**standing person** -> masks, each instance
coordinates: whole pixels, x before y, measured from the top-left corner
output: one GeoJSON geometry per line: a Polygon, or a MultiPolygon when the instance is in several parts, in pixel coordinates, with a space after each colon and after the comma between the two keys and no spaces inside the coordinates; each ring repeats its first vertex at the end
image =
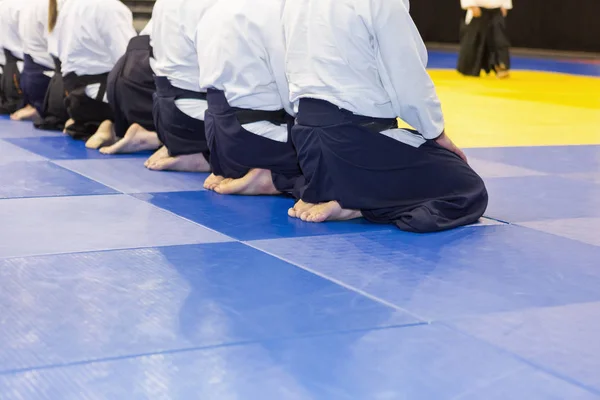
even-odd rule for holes
{"type": "Polygon", "coordinates": [[[505,18],[512,7],[512,0],[461,0],[461,7],[468,11],[461,32],[461,44],[457,70],[464,75],[479,77],[482,70],[489,74],[492,70],[496,72],[497,77],[501,79],[509,77],[510,63],[510,42],[506,30],[505,18]]]}
{"type": "Polygon", "coordinates": [[[23,66],[23,44],[19,32],[18,26],[21,10],[24,3],[19,0],[3,0],[0,4],[0,52],[2,52],[3,71],[2,78],[0,82],[0,114],[12,114],[23,107],[23,94],[20,83],[23,66]]]}
{"type": "Polygon", "coordinates": [[[113,112],[114,121],[105,121],[98,130],[86,143],[86,147],[95,149],[100,148],[100,152],[105,154],[130,153],[147,150],[156,150],[162,145],[155,131],[153,116],[153,94],[157,91],[151,66],[152,53],[151,38],[152,22],[150,21],[141,33],[131,39],[125,54],[117,63],[108,77],[107,94],[109,103],[113,112]]]}
{"type": "Polygon", "coordinates": [[[207,90],[208,109],[205,116],[206,132],[211,155],[210,163],[213,173],[205,182],[205,188],[224,194],[267,195],[293,191],[295,182],[301,174],[290,134],[295,114],[289,98],[288,82],[285,73],[285,42],[281,20],[285,0],[226,0],[214,5],[198,28],[198,52],[200,66],[200,85],[207,90]]]}
{"type": "Polygon", "coordinates": [[[124,54],[130,39],[136,35],[133,25],[132,14],[128,7],[118,0],[49,0],[49,30],[57,36],[58,56],[62,64],[62,71],[65,89],[67,94],[65,102],[70,118],[64,131],[76,139],[86,139],[95,133],[103,121],[112,120],[112,111],[107,101],[106,90],[108,74],[120,58],[124,54]]]}
{"type": "MultiPolygon", "coordinates": [[[[201,66],[198,62],[197,47],[201,45],[198,41],[204,38],[197,38],[197,29],[207,11],[215,4],[218,0],[158,0],[155,4],[152,15],[152,39],[154,58],[153,68],[155,73],[156,92],[154,96],[154,105],[153,112],[155,125],[159,139],[164,145],[146,161],[145,166],[153,170],[168,170],[198,172],[206,172],[210,170],[209,161],[209,151],[205,136],[204,115],[207,108],[206,92],[201,90],[199,80],[201,66]]],[[[138,141],[141,135],[135,135],[130,142],[138,141]]]]}
{"type": "Polygon", "coordinates": [[[476,222],[484,214],[488,199],[483,181],[469,166],[463,153],[446,134],[441,106],[432,81],[426,71],[427,53],[423,42],[409,14],[407,0],[287,0],[283,19],[286,39],[286,66],[292,102],[299,101],[297,123],[291,131],[305,181],[299,191],[300,201],[289,211],[289,215],[310,222],[354,219],[362,216],[373,222],[394,224],[402,230],[417,232],[441,231],[476,222]],[[398,116],[417,130],[411,131],[396,128],[398,116]]]}
{"type": "Polygon", "coordinates": [[[44,100],[51,79],[54,74],[54,63],[48,51],[48,0],[20,0],[22,6],[18,23],[18,28],[23,45],[24,61],[24,66],[20,82],[24,97],[25,107],[10,116],[15,120],[38,119],[43,112],[44,100]]]}

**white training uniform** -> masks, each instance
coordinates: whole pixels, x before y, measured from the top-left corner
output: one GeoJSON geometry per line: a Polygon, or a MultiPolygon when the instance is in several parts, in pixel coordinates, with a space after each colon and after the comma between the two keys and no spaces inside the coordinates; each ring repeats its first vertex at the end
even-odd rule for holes
{"type": "MultiPolygon", "coordinates": [[[[223,91],[230,106],[246,109],[273,111],[285,109],[290,115],[294,115],[293,107],[289,99],[289,89],[285,71],[285,40],[281,21],[285,0],[228,0],[220,2],[211,8],[199,26],[197,35],[199,65],[201,65],[200,76],[200,86],[204,89],[212,88],[223,91]]],[[[243,125],[244,129],[256,134],[279,141],[287,142],[287,126],[274,125],[266,120],[243,125]]]]}
{"type": "MultiPolygon", "coordinates": [[[[199,45],[197,35],[197,29],[206,12],[215,4],[218,0],[158,0],[155,4],[152,15],[152,31],[151,38],[153,47],[154,61],[151,65],[156,76],[168,77],[169,82],[175,87],[196,92],[202,92],[199,81],[200,71],[200,66],[198,62],[197,49],[199,45]]],[[[179,110],[193,118],[203,120],[207,105],[206,100],[192,99],[179,99],[174,102],[179,110]]]]}
{"type": "Polygon", "coordinates": [[[110,72],[120,58],[124,54],[131,38],[137,35],[133,25],[133,18],[130,9],[118,0],[58,0],[58,18],[54,32],[56,36],[59,58],[62,63],[63,77],[72,72],[78,75],[96,75],[110,72]]]}
{"type": "Polygon", "coordinates": [[[24,5],[21,11],[18,27],[23,46],[23,53],[30,55],[35,63],[49,68],[54,69],[54,63],[48,51],[48,0],[24,0],[24,5]]]}
{"type": "MultiPolygon", "coordinates": [[[[61,61],[63,77],[72,72],[78,75],[97,75],[110,72],[119,59],[125,52],[131,38],[137,35],[133,25],[133,18],[130,9],[118,0],[58,0],[58,19],[52,35],[53,43],[49,45],[51,53],[55,45],[58,57],[61,61]]],[[[96,98],[101,84],[93,84],[86,87],[86,95],[92,98],[96,98]]],[[[104,101],[108,102],[105,95],[104,101]]]]}
{"type": "MultiPolygon", "coordinates": [[[[508,10],[513,8],[512,0],[461,0],[461,5],[462,9],[468,9],[471,7],[478,7],[488,9],[492,9],[503,8],[508,10]]],[[[467,13],[466,19],[467,25],[472,20],[473,14],[470,9],[467,13]]]]}
{"type": "Polygon", "coordinates": [[[414,23],[409,14],[408,1],[396,0],[287,0],[283,18],[286,42],[286,68],[290,86],[291,101],[295,103],[302,98],[312,98],[324,100],[359,115],[380,118],[392,118],[399,117],[416,129],[427,139],[437,138],[444,131],[444,120],[439,100],[432,81],[426,70],[428,57],[426,48],[414,23]]]}
{"type": "MultiPolygon", "coordinates": [[[[20,14],[25,2],[21,0],[3,0],[0,6],[0,47],[3,49],[9,50],[14,56],[22,60],[23,58],[23,44],[19,32],[19,24],[20,14]]],[[[23,71],[23,62],[19,61],[17,63],[19,71],[23,71]]],[[[0,63],[4,65],[6,61],[3,51],[2,52],[0,63]]]]}

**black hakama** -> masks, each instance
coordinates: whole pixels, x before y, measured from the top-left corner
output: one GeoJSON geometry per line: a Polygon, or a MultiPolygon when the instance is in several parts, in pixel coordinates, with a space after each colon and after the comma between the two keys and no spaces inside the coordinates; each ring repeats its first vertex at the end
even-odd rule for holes
{"type": "Polygon", "coordinates": [[[306,202],[315,203],[337,200],[343,208],[360,210],[367,220],[378,223],[392,223],[402,230],[421,233],[445,230],[476,222],[487,208],[488,196],[483,180],[458,156],[432,141],[427,141],[419,147],[408,145],[379,133],[397,126],[395,119],[380,119],[358,116],[325,101],[301,98],[297,118],[297,124],[292,130],[292,136],[304,176],[298,196],[306,202]]]}
{"type": "Polygon", "coordinates": [[[4,51],[6,62],[3,68],[2,80],[0,82],[0,114],[11,114],[22,108],[24,106],[23,99],[23,93],[20,84],[20,79],[21,75],[17,63],[22,60],[13,55],[9,50],[4,49],[4,51]]]}
{"type": "Polygon", "coordinates": [[[47,67],[36,63],[30,55],[26,54],[24,56],[24,66],[20,81],[25,103],[34,107],[40,115],[43,113],[44,103],[45,96],[51,79],[52,78],[44,73],[53,71],[53,69],[47,67]]]}
{"type": "Polygon", "coordinates": [[[461,34],[460,52],[457,66],[457,70],[464,75],[479,77],[482,70],[489,74],[491,71],[506,70],[510,70],[510,42],[506,30],[506,24],[501,9],[489,9],[481,8],[482,15],[471,20],[469,24],[462,23],[461,34]]]}
{"type": "Polygon", "coordinates": [[[102,122],[108,120],[112,121],[113,117],[112,111],[109,104],[103,101],[106,91],[108,73],[95,75],[85,75],[79,76],[74,73],[68,73],[63,79],[66,94],[65,105],[70,118],[76,122],[66,128],[66,132],[75,139],[86,140],[94,134],[102,122]],[[86,87],[93,84],[101,84],[96,98],[91,98],[86,93],[86,87]]]}
{"type": "Polygon", "coordinates": [[[63,130],[66,122],[69,117],[65,104],[65,91],[61,67],[61,63],[58,58],[53,56],[53,60],[55,64],[54,74],[50,80],[48,86],[44,99],[42,109],[40,113],[40,118],[34,120],[34,125],[37,129],[48,130],[63,130]]]}
{"type": "Polygon", "coordinates": [[[156,90],[153,73],[150,64],[150,59],[152,55],[152,49],[150,43],[150,36],[145,35],[132,38],[125,54],[117,63],[109,75],[107,85],[107,94],[110,106],[113,112],[114,129],[117,137],[123,137],[130,126],[136,122],[148,131],[155,131],[153,116],[153,95],[156,90]]]}
{"type": "Polygon", "coordinates": [[[169,155],[173,157],[201,153],[209,161],[209,152],[205,134],[205,126],[204,121],[191,117],[179,110],[174,101],[180,99],[193,99],[206,101],[206,94],[204,93],[187,90],[175,87],[169,81],[167,77],[161,76],[155,77],[156,91],[153,97],[154,102],[153,107],[154,122],[157,134],[159,138],[169,151],[169,155]]]}
{"type": "Polygon", "coordinates": [[[211,155],[210,162],[213,173],[228,178],[238,179],[244,176],[252,169],[257,168],[270,170],[276,188],[281,192],[292,192],[295,184],[301,173],[291,138],[291,130],[294,120],[285,110],[273,111],[264,111],[234,108],[230,106],[223,92],[216,90],[209,89],[207,94],[208,108],[205,117],[206,135],[211,155]],[[287,125],[289,139],[285,142],[281,142],[257,135],[244,129],[242,125],[261,121],[267,121],[277,125],[287,125]]]}

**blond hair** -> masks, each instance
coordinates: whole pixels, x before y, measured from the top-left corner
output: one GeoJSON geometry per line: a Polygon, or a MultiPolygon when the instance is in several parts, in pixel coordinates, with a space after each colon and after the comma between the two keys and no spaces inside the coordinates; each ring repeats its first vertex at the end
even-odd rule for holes
{"type": "Polygon", "coordinates": [[[57,0],[49,0],[49,7],[48,24],[49,32],[53,31],[56,25],[58,14],[57,0]]]}

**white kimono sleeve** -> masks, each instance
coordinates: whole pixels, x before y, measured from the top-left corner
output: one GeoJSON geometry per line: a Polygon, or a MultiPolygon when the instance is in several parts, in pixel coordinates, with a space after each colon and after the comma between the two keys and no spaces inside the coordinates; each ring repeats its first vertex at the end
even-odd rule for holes
{"type": "Polygon", "coordinates": [[[283,2],[281,2],[281,9],[277,13],[273,12],[273,23],[271,28],[265,31],[266,34],[263,37],[269,56],[269,64],[279,91],[280,97],[284,108],[288,114],[295,116],[294,107],[290,101],[289,84],[286,74],[285,61],[285,35],[282,21],[283,15],[283,2]]]}
{"type": "Polygon", "coordinates": [[[434,85],[426,69],[428,54],[422,39],[413,21],[405,4],[402,0],[370,0],[372,21],[370,28],[373,33],[375,44],[378,51],[378,62],[381,78],[391,100],[394,109],[398,116],[417,130],[427,139],[434,139],[441,135],[444,130],[444,120],[440,102],[436,93],[434,85]]]}

